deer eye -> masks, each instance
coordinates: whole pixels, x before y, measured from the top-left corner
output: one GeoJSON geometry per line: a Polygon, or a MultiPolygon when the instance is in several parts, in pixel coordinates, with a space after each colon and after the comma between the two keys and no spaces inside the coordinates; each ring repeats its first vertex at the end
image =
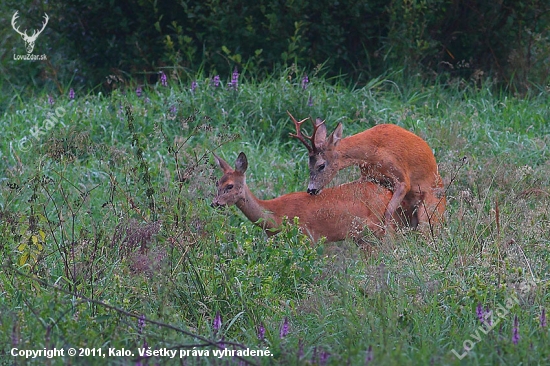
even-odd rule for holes
{"type": "Polygon", "coordinates": [[[325,165],[324,163],[318,166],[318,171],[323,171],[325,169],[325,165]]]}
{"type": "Polygon", "coordinates": [[[226,186],[226,190],[230,190],[234,187],[232,186],[234,185],[230,184],[226,186]]]}

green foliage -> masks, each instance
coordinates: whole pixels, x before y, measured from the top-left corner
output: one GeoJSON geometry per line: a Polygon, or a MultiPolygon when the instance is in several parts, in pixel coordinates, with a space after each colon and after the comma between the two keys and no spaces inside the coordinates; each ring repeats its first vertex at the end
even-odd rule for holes
{"type": "Polygon", "coordinates": [[[15,32],[7,30],[0,66],[7,77],[2,86],[10,94],[3,97],[10,99],[27,90],[28,85],[43,85],[62,94],[68,92],[64,86],[74,85],[78,88],[102,85],[109,91],[112,86],[111,80],[127,80],[128,76],[141,83],[156,83],[159,70],[169,70],[171,75],[186,82],[197,72],[202,71],[209,75],[229,75],[235,67],[259,78],[269,77],[272,72],[296,64],[309,71],[321,65],[329,76],[344,75],[350,80],[362,83],[395,70],[404,70],[403,83],[419,78],[430,82],[460,79],[479,84],[489,79],[516,92],[541,91],[548,87],[550,43],[550,5],[544,0],[503,1],[495,5],[493,1],[409,0],[345,2],[300,0],[282,3],[270,0],[251,2],[245,1],[195,0],[154,2],[141,0],[101,2],[92,3],[80,0],[42,3],[27,1],[21,2],[7,1],[0,8],[4,24],[9,24],[9,19],[16,9],[25,8],[25,24],[40,24],[43,13],[48,13],[51,19],[37,47],[50,58],[44,62],[15,62],[10,55],[22,49],[22,41],[15,32]]]}
{"type": "MultiPolygon", "coordinates": [[[[238,87],[214,86],[212,78],[199,74],[190,76],[197,87],[170,77],[166,86],[160,83],[123,88],[119,84],[110,95],[76,93],[75,99],[48,90],[32,99],[11,100],[0,127],[0,274],[0,357],[14,363],[9,350],[78,347],[126,348],[135,352],[146,343],[153,348],[214,350],[222,344],[230,348],[271,349],[273,358],[246,358],[256,364],[364,364],[368,358],[377,364],[548,363],[548,328],[540,325],[541,309],[550,310],[550,259],[549,128],[550,109],[545,94],[526,98],[494,94],[490,84],[477,87],[452,82],[412,88],[389,78],[372,79],[366,87],[350,87],[343,79],[329,80],[310,72],[308,83],[302,86],[304,71],[293,67],[262,80],[241,73],[238,87]],[[346,137],[379,123],[396,123],[422,136],[434,150],[447,190],[447,220],[434,237],[425,238],[418,233],[401,233],[376,245],[375,252],[368,258],[351,242],[313,246],[293,222],[285,224],[281,233],[269,238],[234,207],[221,211],[210,207],[220,173],[210,161],[212,151],[232,162],[241,150],[250,158],[246,184],[262,199],[305,189],[308,157],[302,145],[287,136],[292,130],[286,111],[297,117],[321,116],[330,130],[342,121],[346,137]],[[493,330],[483,335],[461,362],[451,351],[463,352],[463,346],[482,325],[475,312],[478,305],[494,310],[511,297],[519,299],[493,330]],[[67,112],[35,139],[29,128],[42,126],[60,106],[67,112]],[[515,316],[519,323],[519,343],[512,343],[515,316]],[[257,339],[261,327],[265,329],[264,339],[257,339]],[[218,312],[222,325],[213,325],[218,312]],[[19,144],[24,136],[33,144],[19,144]]],[[[90,358],[39,358],[34,362],[104,364],[138,362],[137,358],[90,358]]],[[[177,362],[220,364],[220,359],[190,357],[177,362]]],[[[335,184],[358,178],[355,171],[339,173],[335,184]]],[[[153,357],[142,362],[165,363],[167,358],[153,357]]],[[[240,360],[225,358],[230,365],[240,360]]]]}
{"type": "Polygon", "coordinates": [[[268,306],[282,297],[299,298],[310,291],[314,284],[314,280],[320,273],[321,263],[316,256],[323,251],[319,248],[313,248],[307,236],[299,232],[297,226],[297,220],[295,220],[294,225],[284,224],[280,233],[266,241],[251,234],[246,225],[241,225],[232,236],[232,231],[226,232],[226,239],[218,242],[225,263],[218,269],[221,282],[230,279],[229,284],[235,280],[238,287],[227,286],[231,296],[237,295],[244,299],[263,298],[264,306],[268,306]]]}
{"type": "MultiPolygon", "coordinates": [[[[16,250],[19,252],[20,256],[17,262],[20,266],[24,266],[27,264],[33,265],[38,262],[39,256],[43,251],[44,247],[43,246],[44,240],[46,235],[43,230],[34,228],[35,232],[30,231],[30,225],[21,225],[20,236],[20,243],[16,250]]],[[[45,216],[40,215],[35,216],[39,218],[42,223],[46,222],[45,216]]],[[[26,221],[26,217],[21,217],[20,221],[26,221]]]]}

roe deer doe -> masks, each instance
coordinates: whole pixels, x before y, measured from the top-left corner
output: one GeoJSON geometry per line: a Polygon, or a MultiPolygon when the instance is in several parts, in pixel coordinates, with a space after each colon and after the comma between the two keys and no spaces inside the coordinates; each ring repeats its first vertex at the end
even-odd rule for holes
{"type": "MultiPolygon", "coordinates": [[[[305,192],[294,192],[269,200],[260,200],[250,191],[246,183],[245,175],[248,165],[246,155],[241,151],[236,161],[234,170],[227,162],[214,154],[217,165],[222,169],[224,174],[217,183],[217,195],[212,203],[213,207],[236,205],[245,215],[248,219],[263,229],[270,236],[275,234],[282,223],[284,217],[291,219],[298,216],[300,229],[316,243],[321,237],[325,237],[327,242],[341,241],[348,237],[352,238],[357,241],[361,240],[361,234],[365,227],[377,234],[382,223],[382,218],[385,210],[392,197],[392,192],[383,187],[367,181],[357,181],[326,189],[318,195],[311,195],[305,192]]],[[[398,209],[394,219],[399,222],[406,222],[404,210],[398,209]]]]}

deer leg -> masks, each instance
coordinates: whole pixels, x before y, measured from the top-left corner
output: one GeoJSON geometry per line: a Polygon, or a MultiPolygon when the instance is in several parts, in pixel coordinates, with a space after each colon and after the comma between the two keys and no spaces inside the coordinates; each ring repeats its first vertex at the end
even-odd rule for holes
{"type": "Polygon", "coordinates": [[[418,207],[415,207],[413,211],[411,216],[411,220],[410,221],[409,226],[413,228],[417,228],[419,223],[418,207]]]}
{"type": "Polygon", "coordinates": [[[405,227],[416,228],[418,224],[418,216],[417,212],[418,208],[416,204],[411,204],[412,201],[408,200],[408,196],[406,196],[401,203],[393,217],[396,222],[398,227],[405,227]]]}
{"type": "Polygon", "coordinates": [[[398,181],[394,183],[394,188],[393,195],[391,199],[386,208],[384,218],[385,224],[388,225],[392,220],[394,214],[397,208],[398,208],[408,192],[410,188],[410,184],[403,182],[398,181]]]}
{"type": "Polygon", "coordinates": [[[418,210],[418,222],[421,231],[425,232],[429,232],[433,226],[437,226],[443,219],[443,215],[445,207],[445,197],[438,197],[435,193],[434,195],[433,189],[429,188],[424,197],[424,199],[419,203],[418,210]]]}

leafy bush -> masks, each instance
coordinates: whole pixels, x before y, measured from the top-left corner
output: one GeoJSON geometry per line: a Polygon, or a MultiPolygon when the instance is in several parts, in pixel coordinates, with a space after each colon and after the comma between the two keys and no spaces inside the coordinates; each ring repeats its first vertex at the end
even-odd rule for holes
{"type": "Polygon", "coordinates": [[[235,67],[259,78],[294,64],[309,71],[320,66],[329,75],[344,75],[361,82],[394,70],[405,70],[404,80],[419,76],[432,80],[436,77],[444,79],[462,78],[478,83],[489,77],[522,92],[534,87],[540,89],[548,86],[550,5],[544,0],[495,2],[491,1],[409,0],[356,2],[350,3],[327,0],[316,1],[304,0],[281,3],[273,0],[247,1],[194,0],[153,2],[137,0],[90,3],[82,0],[71,0],[66,2],[38,3],[27,0],[22,3],[9,1],[0,7],[2,20],[7,24],[15,9],[25,8],[26,24],[39,24],[44,11],[50,15],[50,23],[39,41],[51,59],[42,63],[17,63],[10,59],[12,49],[20,48],[21,41],[15,32],[8,32],[2,51],[2,71],[12,75],[7,81],[17,86],[25,85],[37,79],[49,80],[49,87],[63,93],[63,86],[70,82],[95,86],[101,83],[110,88],[109,80],[135,78],[140,84],[158,81],[158,70],[162,69],[186,82],[198,70],[208,75],[229,75],[235,67]]]}

